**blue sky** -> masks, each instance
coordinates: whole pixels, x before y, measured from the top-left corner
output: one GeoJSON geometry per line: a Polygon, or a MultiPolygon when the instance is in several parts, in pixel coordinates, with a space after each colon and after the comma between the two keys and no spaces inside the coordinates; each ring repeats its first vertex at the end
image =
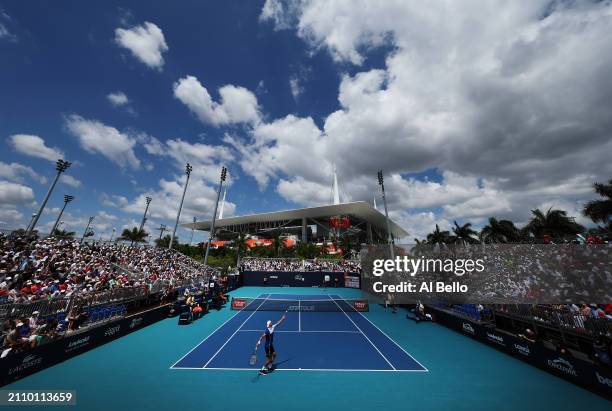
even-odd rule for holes
{"type": "MultiPolygon", "coordinates": [[[[610,22],[610,2],[583,2],[561,7],[538,1],[518,7],[497,3],[497,9],[472,1],[462,10],[438,10],[409,2],[375,6],[368,2],[348,8],[342,3],[265,1],[231,2],[131,2],[127,7],[119,2],[0,2],[0,92],[1,170],[0,227],[12,228],[25,224],[48,188],[58,153],[74,163],[56,189],[39,224],[48,230],[65,193],[77,196],[64,218],[65,228],[79,232],[92,214],[97,236],[109,237],[113,227],[119,229],[139,223],[147,194],[153,196],[148,231],[161,223],[172,225],[178,203],[185,161],[195,163],[182,221],[210,218],[219,168],[225,163],[230,171],[226,213],[241,214],[324,203],[329,197],[332,165],[337,165],[344,200],[371,200],[377,194],[376,169],[386,169],[393,217],[415,236],[422,236],[437,223],[447,227],[454,219],[482,224],[491,215],[526,222],[530,208],[556,206],[577,215],[581,203],[592,197],[590,183],[611,177],[612,171],[600,153],[610,147],[609,98],[612,85],[604,76],[612,61],[600,55],[611,47],[606,35],[580,49],[584,39],[604,33],[610,22]],[[453,11],[458,22],[479,22],[444,28],[453,11]],[[568,50],[538,53],[561,41],[568,50]],[[572,106],[557,107],[559,96],[571,96],[572,106]],[[565,52],[575,49],[575,63],[567,64],[565,52]],[[586,28],[574,23],[590,18],[586,28]],[[502,13],[507,27],[499,27],[502,13]]],[[[180,230],[183,241],[190,234],[180,230]]]]}

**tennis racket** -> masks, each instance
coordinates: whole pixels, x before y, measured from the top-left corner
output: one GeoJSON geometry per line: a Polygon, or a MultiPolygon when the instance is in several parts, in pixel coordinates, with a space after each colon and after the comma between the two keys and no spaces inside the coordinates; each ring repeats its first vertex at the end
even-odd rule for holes
{"type": "Polygon", "coordinates": [[[250,357],[250,358],[249,362],[250,366],[254,366],[256,364],[257,360],[257,358],[256,349],[255,349],[250,357]]]}

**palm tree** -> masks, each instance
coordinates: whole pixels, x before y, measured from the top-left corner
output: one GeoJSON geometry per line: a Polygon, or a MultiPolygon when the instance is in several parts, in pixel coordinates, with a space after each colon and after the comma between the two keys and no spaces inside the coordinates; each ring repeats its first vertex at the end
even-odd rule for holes
{"type": "Polygon", "coordinates": [[[508,220],[497,220],[494,216],[489,219],[489,224],[482,228],[480,236],[482,240],[491,243],[501,243],[516,242],[520,240],[520,233],[512,221],[508,220]]]}
{"type": "Polygon", "coordinates": [[[136,227],[129,229],[124,229],[118,240],[124,240],[131,241],[132,245],[135,242],[144,242],[148,235],[148,233],[136,227]]]}
{"type": "Polygon", "coordinates": [[[545,234],[553,238],[558,238],[572,235],[575,235],[584,231],[584,227],[574,221],[573,217],[568,217],[566,211],[554,209],[551,208],[545,213],[539,209],[531,210],[533,216],[532,218],[525,228],[537,238],[542,238],[545,234]]]}
{"type": "Polygon", "coordinates": [[[441,231],[438,225],[438,224],[435,225],[436,229],[431,233],[427,235],[427,242],[433,244],[446,244],[451,242],[451,237],[449,231],[441,231]]]}
{"type": "Polygon", "coordinates": [[[471,228],[473,224],[469,223],[464,224],[460,227],[455,220],[454,223],[455,226],[452,229],[456,239],[461,240],[467,243],[475,243],[477,242],[476,238],[478,234],[476,231],[471,228]]]}
{"type": "Polygon", "coordinates": [[[610,179],[607,184],[597,183],[593,185],[595,192],[604,198],[600,200],[593,200],[585,204],[583,211],[584,215],[589,217],[596,223],[600,222],[607,226],[608,230],[612,231],[612,179],[610,179]]]}

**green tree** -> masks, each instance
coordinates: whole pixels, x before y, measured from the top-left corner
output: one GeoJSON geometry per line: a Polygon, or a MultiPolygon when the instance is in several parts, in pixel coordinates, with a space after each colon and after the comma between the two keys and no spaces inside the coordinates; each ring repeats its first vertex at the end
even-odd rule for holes
{"type": "Polygon", "coordinates": [[[447,244],[451,242],[451,237],[449,231],[441,231],[438,225],[437,223],[433,232],[427,235],[427,242],[431,244],[447,244]]]}
{"type": "Polygon", "coordinates": [[[572,235],[575,235],[584,231],[584,227],[574,221],[574,218],[568,217],[566,211],[554,209],[551,208],[545,213],[539,209],[531,210],[532,218],[526,226],[525,229],[535,236],[537,238],[541,238],[545,235],[548,235],[553,238],[559,238],[572,235]]]}
{"type": "Polygon", "coordinates": [[[593,222],[598,223],[602,223],[607,226],[607,230],[612,231],[612,178],[606,183],[594,183],[593,187],[595,192],[600,195],[603,199],[592,200],[585,205],[583,211],[584,215],[592,219],[593,222]]]}
{"type": "Polygon", "coordinates": [[[131,229],[124,229],[118,240],[131,241],[132,244],[136,242],[145,242],[146,238],[147,238],[148,234],[145,230],[139,230],[136,226],[131,229]]]}
{"type": "Polygon", "coordinates": [[[470,223],[466,223],[461,226],[454,220],[454,226],[452,230],[457,240],[472,244],[477,242],[478,233],[470,227],[473,225],[470,223]]]}
{"type": "Polygon", "coordinates": [[[482,228],[481,233],[481,239],[489,243],[502,243],[517,242],[520,240],[521,236],[519,229],[515,226],[513,222],[509,220],[497,220],[494,216],[489,219],[489,224],[482,228]]]}

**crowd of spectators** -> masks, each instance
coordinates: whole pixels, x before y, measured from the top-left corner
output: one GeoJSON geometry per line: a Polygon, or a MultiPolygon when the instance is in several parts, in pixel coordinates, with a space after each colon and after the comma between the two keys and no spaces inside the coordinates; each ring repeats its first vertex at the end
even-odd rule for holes
{"type": "Polygon", "coordinates": [[[0,302],[20,302],[52,299],[70,296],[74,293],[85,295],[101,291],[125,287],[151,287],[157,284],[167,284],[171,285],[180,281],[213,276],[217,274],[215,270],[172,250],[147,247],[131,247],[115,243],[82,245],[76,240],[50,238],[30,241],[24,237],[10,237],[0,236],[0,302]]]}
{"type": "MultiPolygon", "coordinates": [[[[437,266],[432,263],[427,270],[418,270],[418,281],[442,281],[448,284],[454,281],[466,286],[469,291],[458,294],[464,302],[475,301],[485,303],[504,303],[508,302],[530,304],[536,302],[545,303],[602,302],[606,303],[612,301],[612,245],[608,244],[579,245],[575,244],[518,244],[428,245],[397,247],[396,255],[424,261],[441,262],[437,266]],[[464,271],[458,275],[455,271],[440,268],[449,260],[455,263],[470,261],[482,261],[483,271],[478,271],[473,268],[471,272],[464,271]]],[[[376,279],[371,270],[374,260],[387,258],[388,251],[380,247],[370,249],[361,256],[365,268],[363,274],[365,280],[376,279]]],[[[387,283],[397,283],[413,273],[393,272],[385,276],[387,283]]],[[[435,299],[448,297],[448,293],[438,296],[430,293],[422,299],[435,299]]]]}
{"type": "Polygon", "coordinates": [[[316,259],[308,260],[281,258],[243,258],[240,263],[240,269],[244,271],[279,271],[302,272],[349,272],[353,273],[360,272],[361,268],[361,263],[357,260],[342,260],[316,259]]]}
{"type": "Polygon", "coordinates": [[[99,296],[107,295],[109,291],[114,295],[133,295],[138,291],[159,291],[162,301],[171,299],[174,290],[189,284],[207,291],[211,282],[223,283],[222,279],[217,278],[217,271],[175,251],[161,248],[133,247],[115,243],[103,243],[81,244],[76,240],[50,238],[42,239],[20,236],[5,236],[0,234],[0,318],[3,322],[0,337],[0,358],[51,341],[79,328],[89,320],[89,305],[94,304],[99,296]],[[40,307],[43,312],[39,313],[37,309],[31,312],[25,308],[40,307]],[[66,312],[71,302],[70,312],[66,312]],[[23,310],[14,310],[18,306],[23,310]]]}

